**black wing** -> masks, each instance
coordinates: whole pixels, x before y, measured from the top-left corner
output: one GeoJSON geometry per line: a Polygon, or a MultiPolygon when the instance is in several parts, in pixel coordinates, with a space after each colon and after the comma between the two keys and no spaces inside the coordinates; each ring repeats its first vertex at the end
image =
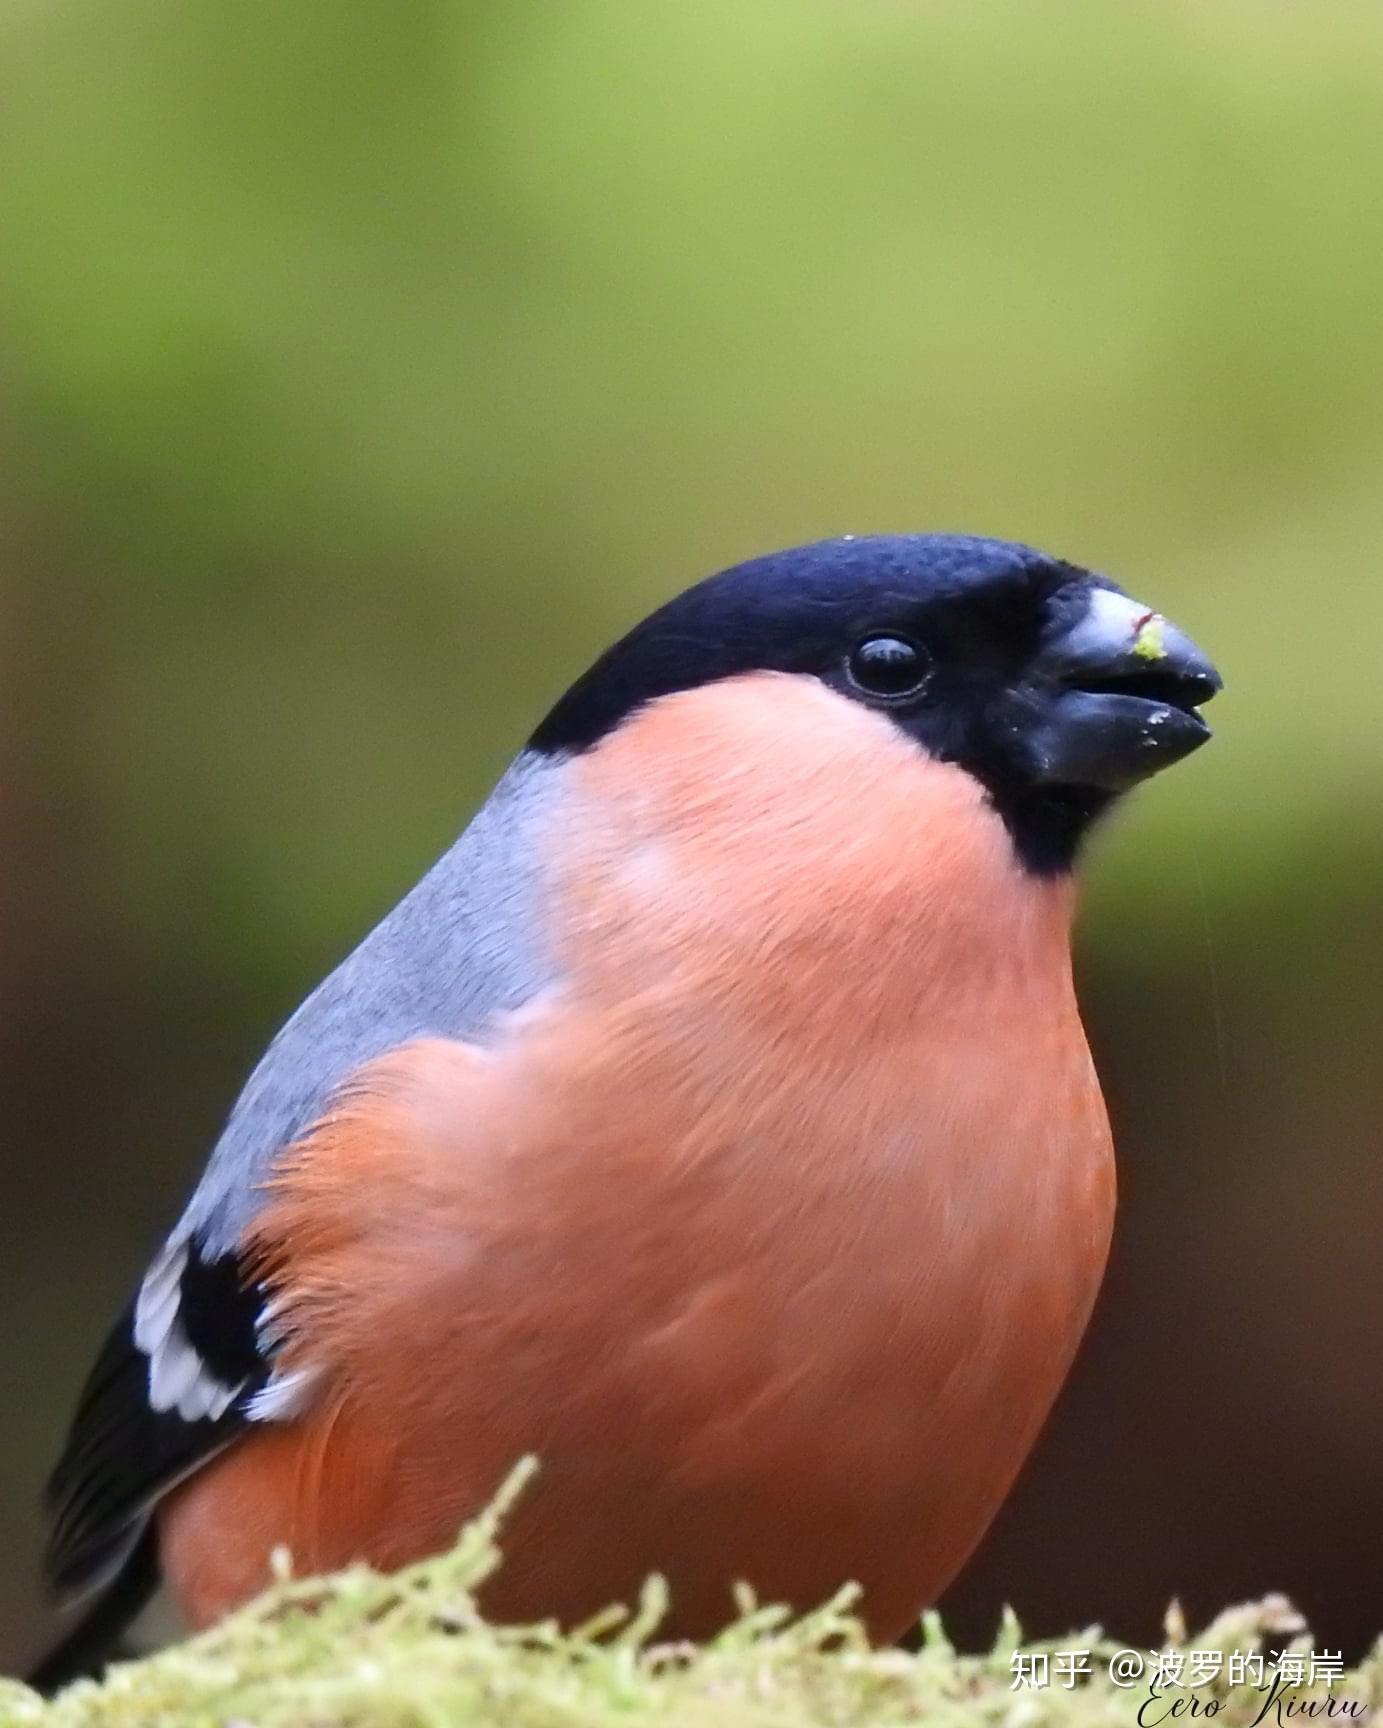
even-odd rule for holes
{"type": "Polygon", "coordinates": [[[58,1594],[71,1598],[102,1589],[116,1579],[135,1551],[149,1513],[162,1494],[235,1438],[249,1420],[248,1405],[268,1378],[269,1364],[258,1333],[263,1298],[258,1287],[247,1281],[235,1254],[205,1257],[194,1238],[188,1242],[177,1282],[175,1311],[185,1345],[197,1358],[191,1367],[234,1393],[215,1415],[187,1416],[172,1408],[156,1408],[151,1398],[151,1358],[136,1340],[136,1307],[132,1303],[109,1335],[83,1389],[64,1449],[48,1485],[47,1503],[54,1522],[46,1556],[46,1573],[58,1594]]]}

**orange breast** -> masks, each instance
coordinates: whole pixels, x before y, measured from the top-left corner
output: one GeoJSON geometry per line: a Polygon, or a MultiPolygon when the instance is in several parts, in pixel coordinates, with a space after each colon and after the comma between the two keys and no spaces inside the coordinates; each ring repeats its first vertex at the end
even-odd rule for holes
{"type": "Polygon", "coordinates": [[[386,1057],[285,1163],[255,1238],[296,1335],[287,1357],[322,1369],[319,1400],[303,1419],[244,1439],[171,1497],[160,1522],[164,1568],[191,1619],[205,1623],[261,1584],[271,1547],[284,1542],[304,1569],[365,1557],[388,1566],[445,1545],[523,1452],[543,1459],[486,1604],[501,1617],[584,1616],[662,1570],[672,1585],[676,1632],[699,1634],[725,1620],[735,1579],[803,1608],[856,1577],[876,1635],[893,1638],[945,1585],[987,1527],[1060,1387],[1094,1301],[1107,1248],[1114,1193],[1107,1124],[1070,988],[1069,887],[1024,876],[975,782],[922,756],[888,724],[806,681],[765,674],[659,703],[571,768],[570,808],[552,846],[554,936],[566,965],[563,988],[517,1017],[486,1052],[431,1042],[386,1057]]]}

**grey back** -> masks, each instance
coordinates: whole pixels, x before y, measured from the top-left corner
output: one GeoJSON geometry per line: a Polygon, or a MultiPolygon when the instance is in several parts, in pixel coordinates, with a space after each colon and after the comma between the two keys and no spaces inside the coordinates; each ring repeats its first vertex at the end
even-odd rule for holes
{"type": "Polygon", "coordinates": [[[174,1237],[185,1239],[193,1231],[214,1254],[231,1250],[257,1208],[257,1187],[274,1155],[320,1113],[334,1090],[358,1065],[406,1041],[430,1034],[479,1040],[498,1015],[521,1006],[552,980],[550,956],[543,951],[542,876],[547,826],[561,797],[562,761],[521,752],[457,842],[385,918],[300,1006],[269,1046],[240,1095],[174,1237]]]}

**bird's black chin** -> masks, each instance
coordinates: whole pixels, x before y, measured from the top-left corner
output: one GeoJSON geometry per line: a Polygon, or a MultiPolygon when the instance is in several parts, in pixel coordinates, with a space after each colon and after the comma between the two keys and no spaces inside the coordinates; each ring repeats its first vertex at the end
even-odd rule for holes
{"type": "Polygon", "coordinates": [[[1206,742],[1211,732],[1198,710],[1222,688],[1218,672],[1192,641],[1168,621],[1114,589],[1089,582],[1064,585],[1049,601],[1046,621],[1025,670],[984,716],[971,763],[1006,823],[1023,865],[1041,875],[1069,870],[1091,825],[1129,788],[1184,759],[1206,742]]]}
{"type": "Polygon", "coordinates": [[[1193,704],[1123,690],[1060,689],[1012,693],[1001,716],[993,718],[988,741],[973,752],[967,764],[981,781],[1008,829],[1021,864],[1032,873],[1047,876],[1071,870],[1092,827],[1125,792],[1143,780],[1184,759],[1208,740],[1211,731],[1193,704]]]}
{"type": "Polygon", "coordinates": [[[1028,872],[1045,878],[1071,872],[1090,833],[1115,802],[1117,795],[1074,786],[1029,793],[1008,806],[1006,821],[1018,858],[1028,872]]]}
{"type": "Polygon", "coordinates": [[[1091,831],[1117,800],[1118,793],[1084,785],[1037,785],[1020,773],[971,765],[1008,832],[1018,863],[1030,874],[1047,879],[1071,872],[1091,831]]]}

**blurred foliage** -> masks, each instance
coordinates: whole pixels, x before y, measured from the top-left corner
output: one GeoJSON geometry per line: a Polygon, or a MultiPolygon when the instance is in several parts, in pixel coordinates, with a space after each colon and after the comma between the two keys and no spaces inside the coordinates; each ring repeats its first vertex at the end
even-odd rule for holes
{"type": "MultiPolygon", "coordinates": [[[[1130,1217],[1088,1361],[996,1551],[1013,1566],[1038,1532],[1067,1562],[1018,1577],[1058,1616],[1123,1577],[1126,1606],[1168,1593],[1203,1566],[1217,1596],[1309,1581],[1346,1619],[1375,1553],[1321,1548],[1322,1520],[1377,1509],[1383,1402],[1364,1311],[1379,1231],[1379,848],[1383,361],[1383,15],[1374,5],[1137,0],[1111,5],[812,0],[686,6],[156,0],[12,0],[0,10],[0,550],[7,576],[7,863],[0,898],[15,1234],[3,1257],[12,1385],[0,1534],[16,1564],[0,1586],[0,1626],[31,1627],[32,1494],[97,1326],[128,1285],[271,1024],[450,838],[544,706],[614,632],[679,585],[741,556],[830,533],[932,526],[1015,536],[1109,570],[1204,641],[1228,675],[1214,747],[1149,792],[1100,846],[1084,940],[1091,1020],[1121,1131],[1130,1217]],[[1086,1483],[1090,1432],[1108,1440],[1104,1510],[1129,1517],[1146,1565],[1080,1570],[1060,1493],[1086,1483]],[[1308,1457],[1321,1472],[1318,1495],[1265,1516],[1261,1494],[1231,1506],[1242,1582],[1204,1529],[1258,1467],[1273,1484],[1308,1457]],[[1188,1462],[1223,1460],[1201,1498],[1154,1522],[1188,1462]],[[1282,1372],[1294,1395],[1264,1422],[1265,1387],[1282,1372]]],[[[971,1608],[999,1600],[982,1567],[971,1608]]]]}

